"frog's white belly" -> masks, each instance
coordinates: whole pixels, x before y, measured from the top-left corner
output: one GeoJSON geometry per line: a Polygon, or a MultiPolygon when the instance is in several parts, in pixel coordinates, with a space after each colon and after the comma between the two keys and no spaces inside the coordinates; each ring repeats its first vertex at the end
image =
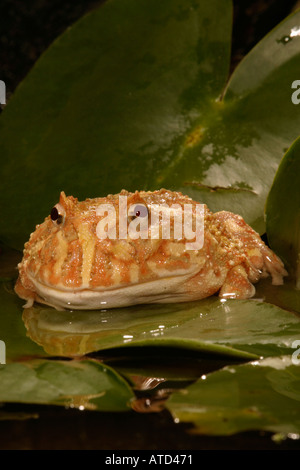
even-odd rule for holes
{"type": "Polygon", "coordinates": [[[190,294],[185,293],[183,286],[190,278],[196,274],[199,269],[194,266],[193,270],[185,271],[181,270],[173,273],[166,277],[150,281],[128,285],[108,288],[87,289],[83,288],[72,289],[64,287],[53,287],[43,284],[33,277],[29,275],[30,280],[34,285],[39,298],[38,301],[45,304],[53,306],[57,309],[72,309],[76,310],[80,309],[89,310],[123,307],[131,305],[147,303],[182,302],[190,298],[190,294]]]}

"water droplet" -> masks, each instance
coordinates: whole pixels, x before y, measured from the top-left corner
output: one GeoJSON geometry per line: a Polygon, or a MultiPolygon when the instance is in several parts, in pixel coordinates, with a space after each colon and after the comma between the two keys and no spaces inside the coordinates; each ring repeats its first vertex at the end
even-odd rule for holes
{"type": "Polygon", "coordinates": [[[284,44],[284,45],[290,42],[290,41],[294,38],[288,35],[285,35],[287,36],[283,36],[282,38],[276,40],[278,44],[279,43],[284,44]]]}

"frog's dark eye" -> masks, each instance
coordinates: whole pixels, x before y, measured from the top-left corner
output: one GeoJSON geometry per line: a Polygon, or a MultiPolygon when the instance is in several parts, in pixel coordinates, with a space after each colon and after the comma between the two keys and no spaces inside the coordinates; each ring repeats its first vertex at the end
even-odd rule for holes
{"type": "Polygon", "coordinates": [[[137,217],[147,217],[148,215],[148,208],[144,205],[136,205],[134,209],[134,215],[137,217]]]}
{"type": "Polygon", "coordinates": [[[63,224],[65,217],[65,211],[61,204],[56,204],[51,211],[50,216],[52,221],[55,225],[59,225],[63,224]]]}
{"type": "Polygon", "coordinates": [[[144,217],[143,218],[148,216],[148,209],[146,205],[140,204],[137,204],[130,206],[128,213],[128,214],[131,218],[142,217],[144,217]]]}

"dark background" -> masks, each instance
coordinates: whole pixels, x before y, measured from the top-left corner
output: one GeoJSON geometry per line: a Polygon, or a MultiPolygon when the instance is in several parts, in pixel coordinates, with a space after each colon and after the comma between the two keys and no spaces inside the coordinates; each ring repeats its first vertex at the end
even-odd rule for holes
{"type": "MultiPolygon", "coordinates": [[[[192,449],[299,449],[299,443],[290,439],[277,444],[272,441],[268,433],[247,432],[228,437],[195,436],[186,432],[191,426],[183,423],[175,424],[168,411],[144,413],[132,412],[122,414],[86,412],[51,407],[15,405],[5,405],[0,410],[0,449],[125,449],[173,450],[192,449]],[[10,416],[10,420],[4,420],[5,412],[10,416]]],[[[103,0],[76,0],[72,1],[44,0],[1,0],[0,7],[0,79],[6,83],[7,101],[38,58],[57,36],[84,14],[105,1],[103,0]]],[[[269,31],[297,7],[300,3],[295,0],[234,0],[234,9],[231,71],[249,50],[269,31]]]]}

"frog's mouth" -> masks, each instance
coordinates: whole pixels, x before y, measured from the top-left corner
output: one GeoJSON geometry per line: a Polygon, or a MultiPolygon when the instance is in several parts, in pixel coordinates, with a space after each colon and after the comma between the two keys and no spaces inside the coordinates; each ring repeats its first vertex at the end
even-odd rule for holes
{"type": "Polygon", "coordinates": [[[95,289],[81,288],[73,289],[55,286],[45,285],[29,274],[29,277],[35,288],[37,301],[51,306],[57,309],[84,310],[97,310],[101,309],[122,307],[139,304],[150,303],[163,303],[182,302],[190,299],[191,293],[185,292],[184,285],[196,272],[195,269],[189,271],[173,273],[165,277],[150,281],[127,285],[108,288],[101,288],[95,289]]]}

